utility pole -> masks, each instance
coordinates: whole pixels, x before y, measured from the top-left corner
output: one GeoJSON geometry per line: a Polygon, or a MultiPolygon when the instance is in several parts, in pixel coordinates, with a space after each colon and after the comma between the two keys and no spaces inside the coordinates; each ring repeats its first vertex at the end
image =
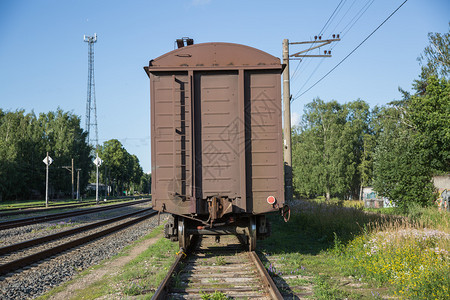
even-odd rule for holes
{"type": "Polygon", "coordinates": [[[292,161],[291,138],[291,124],[290,101],[290,86],[289,63],[289,40],[284,38],[283,43],[283,64],[285,64],[285,68],[283,72],[283,105],[284,113],[283,117],[284,121],[284,159],[285,181],[285,197],[287,202],[291,201],[293,197],[292,182],[292,161]]]}
{"type": "Polygon", "coordinates": [[[73,157],[71,161],[72,163],[71,169],[72,181],[72,190],[71,199],[75,198],[74,197],[74,161],[73,157]]]}
{"type": "Polygon", "coordinates": [[[293,197],[292,170],[292,159],[291,136],[291,120],[290,103],[292,97],[290,93],[290,84],[289,61],[292,60],[299,59],[300,60],[305,57],[331,57],[331,51],[327,50],[324,50],[324,54],[315,55],[305,54],[310,51],[329,44],[336,41],[340,41],[339,35],[332,34],[333,39],[322,40],[322,36],[315,36],[314,41],[294,42],[289,43],[288,39],[283,39],[283,63],[285,66],[283,73],[283,106],[284,112],[283,116],[284,122],[284,156],[285,178],[285,197],[287,202],[291,201],[293,197]],[[289,55],[289,45],[298,45],[301,44],[313,44],[308,49],[289,55]],[[313,46],[314,44],[318,45],[313,46]]]}
{"type": "Polygon", "coordinates": [[[62,168],[64,168],[68,170],[70,173],[71,171],[72,186],[72,190],[71,199],[75,198],[74,197],[74,159],[72,158],[71,162],[71,166],[62,166],[62,168]]]}
{"type": "Polygon", "coordinates": [[[79,200],[80,199],[79,194],[79,179],[80,171],[83,169],[79,168],[78,168],[76,169],[77,173],[77,189],[76,200],[79,200]]]}

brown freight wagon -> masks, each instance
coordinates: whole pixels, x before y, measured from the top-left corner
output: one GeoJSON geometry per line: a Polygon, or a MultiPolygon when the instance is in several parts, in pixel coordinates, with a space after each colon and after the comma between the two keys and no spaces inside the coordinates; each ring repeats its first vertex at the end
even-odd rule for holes
{"type": "Polygon", "coordinates": [[[151,131],[152,199],[154,209],[172,214],[171,220],[165,229],[165,237],[180,241],[180,247],[185,248],[189,245],[190,237],[195,234],[237,234],[246,236],[251,250],[255,248],[257,239],[269,234],[265,213],[277,211],[284,206],[284,187],[280,77],[283,67],[279,59],[262,51],[247,46],[228,43],[202,43],[179,48],[150,61],[149,66],[144,68],[150,79],[151,101],[151,131]]]}

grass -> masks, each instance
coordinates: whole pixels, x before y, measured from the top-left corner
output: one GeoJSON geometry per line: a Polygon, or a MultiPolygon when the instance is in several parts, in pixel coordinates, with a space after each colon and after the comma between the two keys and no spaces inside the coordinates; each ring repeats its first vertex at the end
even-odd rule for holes
{"type": "Polygon", "coordinates": [[[201,295],[201,299],[204,300],[224,300],[231,299],[223,293],[221,292],[216,291],[213,293],[208,293],[202,292],[201,295]]]}
{"type": "Polygon", "coordinates": [[[319,199],[315,201],[298,201],[292,209],[291,222],[285,223],[277,216],[269,216],[272,226],[272,236],[259,243],[262,256],[267,268],[279,286],[290,292],[298,292],[312,284],[314,288],[310,296],[315,299],[380,299],[384,297],[396,297],[406,299],[449,299],[450,273],[450,248],[449,217],[448,213],[442,213],[433,208],[412,207],[409,211],[403,212],[397,210],[385,211],[366,211],[354,201],[333,201],[327,203],[319,199]]]}
{"type": "MultiPolygon", "coordinates": [[[[334,234],[333,227],[338,231],[343,233],[340,238],[349,240],[350,235],[346,230],[353,231],[356,236],[359,227],[343,223],[339,226],[334,225],[336,221],[326,217],[325,208],[321,203],[318,207],[308,204],[301,209],[294,207],[290,222],[286,223],[278,216],[272,214],[269,218],[272,225],[272,235],[264,241],[259,242],[259,249],[260,257],[279,288],[289,294],[298,293],[314,285],[309,297],[316,299],[343,299],[352,295],[351,299],[358,299],[364,295],[363,291],[360,296],[355,296],[352,288],[342,288],[334,278],[344,277],[342,269],[331,252],[334,246],[334,234]],[[309,213],[316,213],[316,219],[309,213]]],[[[338,213],[332,208],[329,212],[333,215],[338,213]]],[[[348,210],[344,210],[345,215],[348,210]]],[[[373,219],[369,215],[369,220],[373,219]]]]}
{"type": "MultiPolygon", "coordinates": [[[[71,300],[84,299],[94,299],[110,295],[117,295],[135,297],[138,299],[150,299],[158,286],[166,274],[168,269],[175,260],[175,252],[178,250],[177,243],[173,243],[166,239],[161,238],[134,259],[124,266],[118,274],[108,275],[76,292],[71,298],[71,300]]],[[[134,246],[144,240],[160,236],[162,235],[163,225],[161,225],[148,234],[132,244],[126,247],[116,256],[82,272],[73,280],[63,284],[63,285],[36,299],[41,300],[49,299],[53,295],[65,289],[70,283],[87,274],[92,270],[100,268],[107,262],[121,256],[127,255],[134,246]]]]}
{"type": "MultiPolygon", "coordinates": [[[[449,299],[450,275],[450,243],[449,214],[432,208],[411,207],[409,211],[399,211],[395,209],[366,211],[357,201],[340,201],[336,199],[330,202],[319,201],[297,201],[292,208],[291,220],[286,224],[280,216],[274,215],[267,216],[272,225],[272,235],[265,240],[258,242],[258,249],[261,259],[281,290],[293,294],[297,293],[312,299],[379,299],[386,298],[409,299],[449,299]]],[[[123,268],[119,274],[107,277],[91,285],[77,295],[74,299],[93,299],[100,296],[115,295],[137,299],[149,299],[174,260],[178,245],[165,239],[160,240],[123,268]]],[[[203,299],[228,299],[217,292],[201,294],[203,299]]],[[[220,265],[226,261],[218,255],[212,263],[220,265]]],[[[151,235],[162,233],[161,227],[151,235]]],[[[122,252],[127,254],[128,248],[122,252]]]]}
{"type": "Polygon", "coordinates": [[[221,266],[226,265],[226,263],[225,258],[221,256],[217,256],[216,259],[216,260],[215,264],[221,266]]]}
{"type": "MultiPolygon", "coordinates": [[[[0,204],[0,210],[4,209],[21,208],[25,208],[29,206],[38,206],[40,205],[45,206],[45,200],[22,200],[18,201],[1,201],[0,204]]],[[[56,200],[49,201],[49,204],[70,204],[79,203],[75,200],[69,199],[63,199],[54,201],[56,200]]]]}
{"type": "Polygon", "coordinates": [[[175,259],[175,253],[178,249],[177,244],[165,239],[159,239],[156,243],[143,252],[135,259],[126,265],[122,270],[113,280],[115,282],[116,292],[122,292],[126,295],[144,295],[144,298],[151,297],[153,292],[164,278],[168,270],[175,259]]]}
{"type": "Polygon", "coordinates": [[[450,247],[450,234],[434,229],[427,229],[404,226],[398,227],[393,225],[391,227],[365,234],[354,239],[342,252],[348,263],[348,272],[354,276],[358,276],[366,281],[371,281],[379,285],[388,283],[393,286],[396,294],[409,299],[450,299],[450,256],[448,251],[450,247]]]}

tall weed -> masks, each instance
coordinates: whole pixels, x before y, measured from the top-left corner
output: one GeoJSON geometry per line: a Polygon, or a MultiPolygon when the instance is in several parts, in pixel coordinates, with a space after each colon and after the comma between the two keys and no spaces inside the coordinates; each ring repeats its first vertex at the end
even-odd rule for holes
{"type": "Polygon", "coordinates": [[[393,222],[399,218],[395,216],[370,213],[365,212],[361,206],[349,206],[343,201],[321,202],[323,201],[307,201],[297,200],[293,206],[292,209],[296,217],[294,220],[296,228],[303,230],[310,231],[319,236],[331,245],[338,239],[341,244],[346,244],[356,236],[361,235],[365,228],[370,228],[376,226],[376,224],[384,224],[393,222]]]}
{"type": "Polygon", "coordinates": [[[298,201],[293,209],[299,217],[294,219],[302,230],[309,230],[324,237],[329,243],[328,252],[336,254],[344,270],[362,281],[372,282],[379,285],[389,284],[401,298],[412,299],[450,299],[450,215],[446,212],[441,212],[433,207],[424,208],[417,205],[411,205],[405,210],[393,209],[379,213],[373,210],[367,211],[360,206],[350,201],[340,201],[336,199],[326,202],[322,198],[314,201],[298,201]]]}
{"type": "Polygon", "coordinates": [[[380,284],[390,283],[398,295],[408,299],[450,299],[450,257],[449,253],[450,245],[450,234],[434,229],[421,228],[412,223],[399,225],[394,223],[389,226],[380,226],[368,233],[356,237],[344,250],[348,269],[351,274],[366,281],[370,281],[380,284]]]}

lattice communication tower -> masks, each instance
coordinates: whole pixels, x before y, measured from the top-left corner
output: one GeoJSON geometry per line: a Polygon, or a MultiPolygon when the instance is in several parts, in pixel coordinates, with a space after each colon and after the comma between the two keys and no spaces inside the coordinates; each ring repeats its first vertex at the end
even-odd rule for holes
{"type": "Polygon", "coordinates": [[[96,102],[95,91],[94,68],[94,45],[97,41],[97,36],[95,32],[94,36],[88,36],[84,35],[84,42],[87,42],[89,46],[88,59],[88,78],[87,91],[86,114],[86,130],[88,134],[87,139],[88,144],[92,143],[97,150],[98,146],[98,140],[97,117],[96,102]],[[91,133],[92,127],[95,135],[93,139],[91,136],[92,131],[91,133]]]}

